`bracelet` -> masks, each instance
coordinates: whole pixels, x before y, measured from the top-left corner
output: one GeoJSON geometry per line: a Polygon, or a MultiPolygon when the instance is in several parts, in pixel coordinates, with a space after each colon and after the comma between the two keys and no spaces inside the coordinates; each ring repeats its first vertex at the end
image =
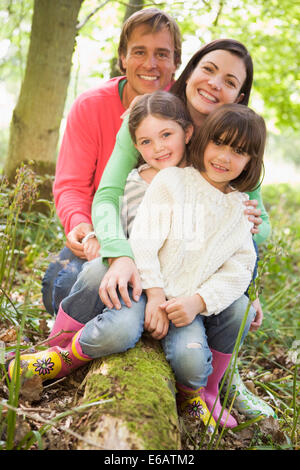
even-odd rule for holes
{"type": "Polygon", "coordinates": [[[81,243],[83,244],[91,238],[97,237],[96,236],[96,235],[94,231],[91,232],[90,232],[82,239],[81,243]]]}

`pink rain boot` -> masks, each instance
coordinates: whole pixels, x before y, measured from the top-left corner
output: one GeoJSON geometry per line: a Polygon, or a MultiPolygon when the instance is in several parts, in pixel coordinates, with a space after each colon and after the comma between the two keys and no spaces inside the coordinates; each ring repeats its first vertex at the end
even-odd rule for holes
{"type": "MultiPolygon", "coordinates": [[[[35,375],[40,375],[43,381],[60,378],[69,375],[74,370],[92,360],[93,359],[83,353],[79,341],[80,336],[83,328],[70,339],[68,344],[63,347],[56,345],[46,350],[35,353],[23,354],[20,355],[20,374],[25,367],[35,375]]],[[[10,379],[12,380],[14,372],[15,360],[14,358],[8,365],[8,374],[10,379]]]]}
{"type": "Polygon", "coordinates": [[[80,330],[85,324],[80,323],[68,315],[64,311],[60,305],[52,330],[50,334],[48,343],[50,346],[54,346],[59,345],[57,346],[64,347],[69,342],[76,332],[80,330]],[[50,338],[56,335],[58,335],[53,339],[50,338]],[[63,334],[59,332],[64,331],[63,334]]]}
{"type": "MultiPolygon", "coordinates": [[[[212,364],[213,370],[212,374],[208,378],[207,385],[205,389],[205,399],[207,406],[211,412],[214,406],[214,409],[212,413],[216,422],[220,415],[222,407],[219,397],[217,397],[219,390],[219,383],[223,376],[226,370],[232,355],[230,354],[225,354],[212,349],[211,348],[212,356],[212,364]]],[[[224,409],[221,417],[220,424],[222,427],[225,423],[225,427],[232,428],[238,425],[238,424],[234,417],[232,417],[226,409],[224,409]]]]}

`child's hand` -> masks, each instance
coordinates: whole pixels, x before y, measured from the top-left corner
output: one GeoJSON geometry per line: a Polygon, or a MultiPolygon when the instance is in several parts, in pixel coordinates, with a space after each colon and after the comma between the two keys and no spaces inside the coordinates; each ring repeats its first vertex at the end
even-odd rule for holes
{"type": "Polygon", "coordinates": [[[172,299],[161,304],[160,307],[165,310],[169,320],[173,322],[176,327],[180,327],[185,326],[191,323],[195,319],[196,315],[204,311],[205,309],[205,304],[202,298],[197,294],[187,297],[181,297],[172,299]]]}
{"type": "Polygon", "coordinates": [[[100,245],[97,239],[98,238],[90,238],[83,244],[84,252],[85,256],[88,261],[90,261],[98,257],[99,257],[100,245]]]}
{"type": "Polygon", "coordinates": [[[160,304],[166,300],[162,289],[157,289],[154,296],[153,291],[149,296],[149,290],[146,292],[148,300],[145,310],[145,320],[144,324],[145,330],[150,332],[152,337],[159,340],[166,336],[169,326],[169,321],[166,312],[160,308],[160,304]]]}

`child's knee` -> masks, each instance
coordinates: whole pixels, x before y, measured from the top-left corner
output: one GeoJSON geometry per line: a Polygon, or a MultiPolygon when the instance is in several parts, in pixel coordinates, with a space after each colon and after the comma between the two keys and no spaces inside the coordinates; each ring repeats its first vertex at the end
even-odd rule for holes
{"type": "Polygon", "coordinates": [[[123,311],[119,318],[119,322],[114,316],[107,316],[105,317],[101,314],[96,317],[86,324],[80,339],[80,343],[84,353],[91,357],[96,358],[116,353],[121,353],[135,346],[142,334],[143,328],[143,322],[136,317],[136,321],[131,321],[127,316],[126,320],[126,311],[123,311]]]}
{"type": "Polygon", "coordinates": [[[207,377],[211,372],[212,368],[211,364],[212,358],[211,352],[208,346],[196,341],[186,344],[184,349],[177,351],[176,355],[172,361],[172,365],[177,379],[180,383],[188,387],[195,388],[206,385],[207,377]]]}

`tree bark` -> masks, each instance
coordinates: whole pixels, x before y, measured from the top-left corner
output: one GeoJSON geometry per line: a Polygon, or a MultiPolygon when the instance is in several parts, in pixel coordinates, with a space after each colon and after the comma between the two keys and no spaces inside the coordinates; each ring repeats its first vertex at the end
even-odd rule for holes
{"type": "Polygon", "coordinates": [[[113,355],[94,361],[82,385],[85,387],[85,393],[80,402],[89,402],[101,398],[109,400],[106,404],[93,407],[83,423],[81,416],[77,419],[81,422],[80,433],[86,440],[79,442],[78,449],[83,450],[91,449],[116,450],[179,450],[181,447],[179,425],[175,397],[175,380],[171,369],[158,342],[147,336],[143,336],[142,340],[132,349],[122,354],[113,355]],[[95,442],[94,446],[86,442],[95,442]]]}
{"type": "Polygon", "coordinates": [[[39,174],[54,174],[55,169],[56,151],[59,134],[59,130],[64,108],[70,76],[72,56],[77,32],[76,27],[78,14],[83,0],[35,0],[29,49],[25,74],[18,101],[13,113],[10,129],[10,138],[7,158],[4,171],[11,181],[14,177],[16,169],[22,162],[33,161],[35,170],[39,174]]]}

